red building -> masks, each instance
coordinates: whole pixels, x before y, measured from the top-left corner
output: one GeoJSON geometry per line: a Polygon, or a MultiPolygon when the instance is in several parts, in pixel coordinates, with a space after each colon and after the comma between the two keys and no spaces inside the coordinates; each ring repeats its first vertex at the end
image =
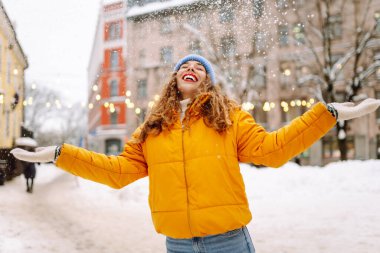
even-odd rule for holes
{"type": "Polygon", "coordinates": [[[129,96],[127,89],[126,66],[126,37],[125,1],[115,1],[111,3],[101,5],[92,50],[88,67],[88,78],[89,108],[87,144],[87,148],[99,152],[109,154],[117,154],[122,150],[126,136],[126,96],[129,96]]]}

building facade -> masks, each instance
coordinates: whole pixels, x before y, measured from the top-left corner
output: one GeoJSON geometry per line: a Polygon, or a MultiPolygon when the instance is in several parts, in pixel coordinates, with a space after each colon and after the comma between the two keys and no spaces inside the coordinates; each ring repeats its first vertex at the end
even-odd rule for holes
{"type": "Polygon", "coordinates": [[[88,126],[87,147],[92,150],[108,154],[118,154],[122,150],[126,136],[126,108],[125,97],[130,95],[127,91],[126,64],[126,21],[125,17],[126,7],[125,2],[121,1],[108,1],[108,3],[102,3],[100,9],[92,50],[88,67],[88,100],[89,105],[88,118],[88,126]]]}
{"type": "MultiPolygon", "coordinates": [[[[295,1],[281,0],[273,1],[253,0],[231,1],[226,0],[218,1],[137,1],[129,0],[126,14],[128,35],[127,40],[127,76],[134,110],[127,110],[127,128],[128,136],[140,124],[162,88],[169,78],[176,60],[190,53],[199,53],[211,60],[217,73],[217,78],[226,92],[240,102],[269,132],[285,125],[304,112],[320,99],[319,90],[326,89],[323,77],[326,72],[334,83],[335,101],[343,101],[354,67],[363,72],[376,62],[379,42],[375,34],[367,45],[362,57],[355,63],[351,54],[348,61],[343,60],[355,43],[354,37],[357,25],[354,16],[364,17],[366,21],[361,29],[370,30],[374,27],[380,31],[380,0],[372,1],[370,9],[356,0],[347,2],[343,7],[336,0],[331,7],[331,15],[328,21],[328,39],[320,41],[321,33],[318,29],[318,11],[315,7],[315,1],[295,1]],[[309,24],[316,24],[311,29],[309,24]]],[[[349,121],[346,133],[348,142],[348,159],[380,158],[380,112],[356,120],[349,121]]],[[[333,129],[330,133],[301,155],[302,163],[317,165],[339,160],[339,152],[336,140],[337,130],[333,129]]],[[[379,71],[374,72],[363,81],[363,88],[358,92],[371,97],[380,97],[379,71]]]]}
{"type": "Polygon", "coordinates": [[[0,150],[8,150],[15,146],[15,140],[21,136],[21,129],[24,118],[24,113],[22,103],[24,96],[25,85],[24,72],[28,65],[27,59],[18,41],[16,33],[4,7],[0,0],[0,150]]]}

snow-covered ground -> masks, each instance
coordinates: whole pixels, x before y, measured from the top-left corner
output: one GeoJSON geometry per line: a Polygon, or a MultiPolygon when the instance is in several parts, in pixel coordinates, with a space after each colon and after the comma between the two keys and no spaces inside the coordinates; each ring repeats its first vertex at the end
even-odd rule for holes
{"type": "MultiPolygon", "coordinates": [[[[266,169],[258,169],[245,165],[241,166],[254,219],[248,226],[258,253],[314,253],[318,252],[329,253],[355,253],[380,252],[380,160],[354,161],[335,163],[322,168],[318,167],[300,167],[290,162],[278,170],[266,169]]],[[[165,237],[156,233],[152,225],[147,200],[148,179],[140,180],[121,190],[116,190],[75,177],[60,170],[51,165],[39,166],[33,194],[26,193],[25,179],[21,176],[0,187],[0,253],[78,253],[88,253],[165,252],[165,237]]]]}

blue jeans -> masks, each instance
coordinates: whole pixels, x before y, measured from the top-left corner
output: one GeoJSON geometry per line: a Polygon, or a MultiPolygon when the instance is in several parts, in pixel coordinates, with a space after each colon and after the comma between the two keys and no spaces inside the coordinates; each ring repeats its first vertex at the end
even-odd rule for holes
{"type": "Polygon", "coordinates": [[[189,239],[176,239],[168,237],[167,236],[166,241],[167,253],[256,253],[250,236],[248,230],[244,225],[244,227],[221,234],[214,235],[202,237],[196,237],[189,239]]]}

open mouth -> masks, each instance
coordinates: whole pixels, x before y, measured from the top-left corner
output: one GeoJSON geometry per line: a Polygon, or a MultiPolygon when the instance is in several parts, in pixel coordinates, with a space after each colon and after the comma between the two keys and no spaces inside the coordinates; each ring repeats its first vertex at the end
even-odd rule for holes
{"type": "Polygon", "coordinates": [[[189,74],[191,73],[183,75],[182,79],[185,81],[190,82],[197,82],[198,80],[198,78],[193,74],[189,74]]]}

